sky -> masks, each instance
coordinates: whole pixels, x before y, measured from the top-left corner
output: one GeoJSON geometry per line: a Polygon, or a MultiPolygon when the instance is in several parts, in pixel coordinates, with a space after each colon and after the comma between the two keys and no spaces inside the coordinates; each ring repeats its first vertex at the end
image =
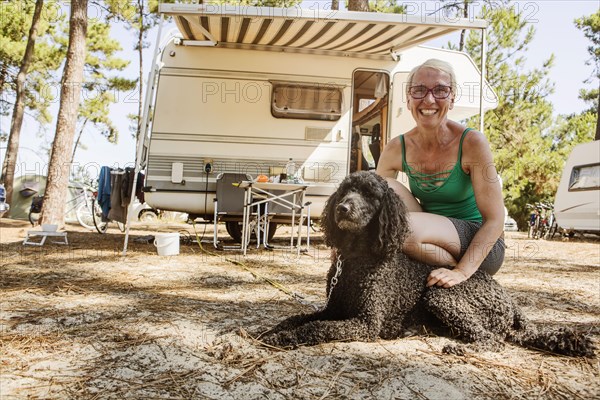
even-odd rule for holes
{"type": "MultiPolygon", "coordinates": [[[[568,114],[582,111],[587,106],[577,98],[580,88],[592,88],[594,83],[598,87],[598,81],[587,85],[582,82],[591,76],[592,66],[584,64],[590,57],[586,47],[591,43],[574,25],[573,20],[579,17],[592,14],[600,8],[600,0],[545,0],[541,1],[515,1],[513,7],[522,12],[528,22],[536,28],[536,34],[526,54],[527,61],[526,68],[541,67],[551,54],[555,54],[555,64],[550,73],[550,79],[555,83],[555,92],[548,98],[553,104],[555,114],[568,114]]],[[[127,114],[137,112],[137,93],[118,93],[119,100],[111,109],[111,116],[120,133],[119,143],[115,145],[110,144],[94,130],[87,130],[81,141],[87,146],[87,150],[78,149],[75,162],[79,165],[85,166],[90,174],[103,165],[124,167],[133,164],[135,157],[135,142],[131,136],[127,114]]],[[[50,147],[56,124],[56,114],[58,110],[57,104],[53,111],[54,121],[45,128],[41,135],[39,125],[31,118],[25,117],[22,133],[17,175],[25,173],[38,173],[45,174],[48,156],[44,151],[40,149],[40,143],[50,147]]],[[[132,77],[137,76],[138,55],[133,49],[134,34],[116,26],[112,35],[122,41],[123,50],[119,56],[132,61],[125,73],[132,77]]],[[[442,2],[418,0],[410,4],[415,13],[429,13],[441,6],[442,2]]],[[[156,30],[149,34],[148,39],[151,43],[144,55],[144,74],[148,73],[156,39],[156,30]]],[[[10,130],[10,117],[0,117],[0,124],[5,132],[10,130]]],[[[449,36],[441,40],[427,45],[439,46],[453,38],[449,36]]],[[[1,143],[0,160],[3,160],[6,143],[1,143]]],[[[174,25],[163,27],[163,33],[168,32],[174,25]]],[[[325,3],[320,1],[319,7],[323,8],[325,3]]]]}

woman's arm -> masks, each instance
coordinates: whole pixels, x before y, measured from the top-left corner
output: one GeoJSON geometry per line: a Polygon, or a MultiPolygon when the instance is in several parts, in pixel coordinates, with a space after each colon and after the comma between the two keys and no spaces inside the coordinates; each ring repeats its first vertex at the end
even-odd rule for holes
{"type": "Polygon", "coordinates": [[[385,178],[388,184],[400,197],[409,211],[418,212],[422,211],[421,206],[409,190],[397,180],[398,172],[402,172],[402,144],[399,137],[396,137],[389,142],[385,147],[383,152],[380,157],[376,172],[379,175],[385,178]]]}
{"type": "Polygon", "coordinates": [[[467,250],[454,269],[450,270],[444,268],[433,271],[428,279],[428,286],[436,285],[448,288],[467,279],[476,272],[502,233],[504,222],[504,207],[501,187],[489,145],[484,135],[476,131],[472,131],[467,136],[463,144],[463,157],[462,162],[463,170],[470,173],[477,205],[483,218],[483,224],[474,237],[467,250]]]}
{"type": "Polygon", "coordinates": [[[477,270],[503,232],[504,222],[504,207],[501,184],[493,159],[489,143],[483,134],[479,132],[475,132],[466,138],[465,142],[466,146],[465,157],[463,163],[470,173],[477,205],[483,218],[482,226],[474,237],[465,254],[457,265],[457,269],[469,277],[477,270]]]}
{"type": "Polygon", "coordinates": [[[377,166],[376,173],[385,178],[392,178],[395,180],[398,172],[402,170],[402,145],[398,136],[387,143],[381,155],[377,166]]]}

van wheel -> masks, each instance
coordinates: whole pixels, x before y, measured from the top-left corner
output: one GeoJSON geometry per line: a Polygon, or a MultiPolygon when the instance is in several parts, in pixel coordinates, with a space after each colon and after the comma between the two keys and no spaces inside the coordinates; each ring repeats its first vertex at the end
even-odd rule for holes
{"type": "MultiPolygon", "coordinates": [[[[233,240],[237,243],[241,243],[242,231],[242,222],[229,221],[225,223],[227,232],[233,240]]],[[[271,241],[275,234],[277,227],[277,223],[271,222],[269,225],[269,230],[268,241],[271,241]]],[[[251,238],[256,239],[256,233],[252,231],[251,238]]]]}

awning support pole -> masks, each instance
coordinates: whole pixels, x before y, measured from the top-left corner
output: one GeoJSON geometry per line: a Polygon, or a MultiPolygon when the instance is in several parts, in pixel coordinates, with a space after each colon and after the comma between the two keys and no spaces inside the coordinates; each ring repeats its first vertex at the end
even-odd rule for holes
{"type": "Polygon", "coordinates": [[[144,101],[145,108],[140,125],[140,131],[137,140],[137,147],[134,170],[134,174],[132,191],[130,196],[131,200],[127,208],[126,221],[126,225],[124,243],[122,254],[124,257],[127,251],[131,218],[130,218],[135,197],[138,175],[141,169],[144,161],[142,159],[147,136],[148,123],[150,116],[151,101],[154,90],[156,76],[156,72],[158,67],[157,57],[160,50],[160,41],[164,19],[164,14],[161,15],[153,57],[153,61],[146,85],[146,93],[144,101]]]}
{"type": "Polygon", "coordinates": [[[485,28],[481,30],[482,37],[481,54],[481,68],[480,83],[480,107],[479,111],[480,115],[480,129],[479,127],[480,132],[484,133],[484,115],[485,113],[483,103],[484,93],[484,89],[486,70],[485,68],[486,64],[486,48],[487,44],[486,39],[486,30],[485,28]]]}

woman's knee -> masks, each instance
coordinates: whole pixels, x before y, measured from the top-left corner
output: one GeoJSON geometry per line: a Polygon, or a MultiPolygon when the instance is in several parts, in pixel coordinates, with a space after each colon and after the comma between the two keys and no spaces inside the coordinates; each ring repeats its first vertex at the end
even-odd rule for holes
{"type": "Polygon", "coordinates": [[[409,219],[410,229],[409,233],[405,239],[403,245],[402,249],[404,253],[408,255],[415,256],[421,252],[423,247],[427,242],[427,238],[426,231],[423,227],[424,226],[419,223],[418,219],[412,215],[416,213],[409,213],[409,219]]]}
{"type": "Polygon", "coordinates": [[[405,243],[412,243],[417,242],[422,235],[421,227],[418,221],[417,212],[407,212],[407,217],[409,228],[408,234],[405,239],[405,243]]]}
{"type": "Polygon", "coordinates": [[[443,249],[447,251],[455,257],[461,252],[460,240],[452,222],[448,219],[440,216],[422,212],[409,212],[409,216],[410,232],[404,242],[403,251],[409,255],[424,251],[427,246],[432,245],[443,249]]]}
{"type": "Polygon", "coordinates": [[[402,251],[406,254],[411,256],[415,254],[421,246],[421,242],[419,242],[417,238],[414,236],[414,232],[411,232],[411,234],[405,238],[405,240],[402,247],[402,251]]]}

